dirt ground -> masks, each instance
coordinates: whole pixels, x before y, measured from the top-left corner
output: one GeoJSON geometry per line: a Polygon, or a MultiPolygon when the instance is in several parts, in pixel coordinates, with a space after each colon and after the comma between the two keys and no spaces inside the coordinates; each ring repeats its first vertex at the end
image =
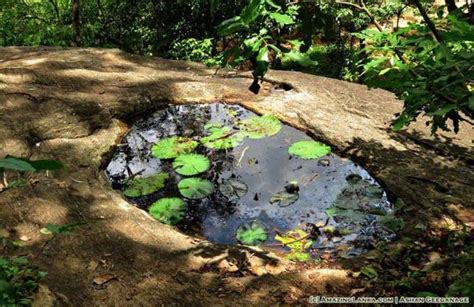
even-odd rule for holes
{"type": "Polygon", "coordinates": [[[60,160],[66,165],[63,170],[33,175],[26,186],[6,190],[0,194],[0,229],[10,240],[22,240],[22,248],[5,247],[0,252],[6,255],[28,255],[35,265],[48,273],[36,298],[36,306],[129,306],[186,305],[200,306],[225,305],[264,305],[306,303],[309,295],[394,295],[430,291],[440,295],[445,293],[449,284],[462,274],[440,274],[440,268],[449,270],[456,256],[465,253],[466,246],[472,243],[474,222],[473,127],[462,125],[460,134],[444,133],[432,136],[422,121],[400,133],[391,132],[389,124],[402,105],[389,92],[368,89],[364,86],[296,72],[272,71],[259,96],[249,92],[250,74],[224,70],[216,71],[197,64],[131,55],[114,49],[65,49],[8,47],[0,49],[0,158],[8,154],[36,159],[44,158],[60,160]],[[407,205],[398,214],[406,221],[397,241],[351,260],[324,259],[320,264],[309,265],[293,264],[266,250],[241,246],[222,246],[191,238],[153,220],[145,213],[129,204],[107,184],[100,170],[110,151],[136,117],[167,104],[211,103],[216,101],[241,105],[258,113],[273,113],[283,121],[307,132],[332,146],[338,154],[351,158],[366,168],[386,189],[393,200],[400,199],[407,205]],[[84,222],[71,236],[42,235],[39,230],[49,223],[61,225],[84,222]],[[378,277],[374,280],[352,277],[352,273],[368,263],[378,270],[378,277]],[[407,288],[396,283],[419,272],[414,285],[407,288]],[[445,240],[454,236],[454,246],[445,240]],[[463,232],[462,240],[456,235],[463,232]]]}

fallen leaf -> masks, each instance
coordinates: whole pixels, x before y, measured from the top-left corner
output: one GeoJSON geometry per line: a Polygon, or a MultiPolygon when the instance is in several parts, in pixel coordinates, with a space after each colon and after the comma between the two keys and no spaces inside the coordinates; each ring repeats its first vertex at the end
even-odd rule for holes
{"type": "Polygon", "coordinates": [[[116,279],[116,277],[115,276],[110,274],[105,274],[107,275],[103,275],[95,277],[93,281],[95,285],[101,286],[110,281],[116,279]]]}

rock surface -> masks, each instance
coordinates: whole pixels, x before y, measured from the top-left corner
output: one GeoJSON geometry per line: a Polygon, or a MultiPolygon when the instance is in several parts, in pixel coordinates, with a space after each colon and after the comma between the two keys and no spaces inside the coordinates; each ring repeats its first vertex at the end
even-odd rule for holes
{"type": "Polygon", "coordinates": [[[346,276],[349,269],[334,268],[294,270],[293,265],[265,251],[208,244],[182,234],[153,220],[140,210],[130,205],[107,185],[99,170],[111,148],[126,131],[133,118],[169,103],[176,104],[221,102],[239,104],[258,113],[273,113],[285,122],[303,130],[334,147],[339,154],[350,157],[368,170],[392,196],[403,199],[417,219],[429,223],[455,206],[471,217],[474,208],[473,137],[472,125],[462,126],[459,135],[444,133],[433,137],[422,122],[401,133],[391,133],[389,123],[402,104],[384,90],[369,90],[364,86],[296,72],[270,71],[259,95],[249,93],[250,74],[210,69],[198,64],[136,56],[113,49],[67,49],[0,47],[0,158],[8,154],[32,158],[50,158],[62,161],[67,167],[59,172],[38,175],[38,183],[2,192],[0,199],[0,228],[9,229],[16,237],[29,236],[21,252],[33,255],[33,263],[50,273],[44,282],[51,291],[76,306],[117,305],[191,304],[195,305],[270,304],[278,302],[293,303],[314,294],[349,294],[355,281],[346,276]],[[61,224],[85,222],[72,236],[47,237],[38,231],[47,223],[61,224]],[[99,288],[94,286],[94,277],[113,274],[114,279],[99,288]]]}

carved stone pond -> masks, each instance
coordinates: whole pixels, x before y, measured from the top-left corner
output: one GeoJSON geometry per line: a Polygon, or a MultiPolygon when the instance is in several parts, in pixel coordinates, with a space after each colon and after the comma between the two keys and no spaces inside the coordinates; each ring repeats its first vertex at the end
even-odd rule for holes
{"type": "Polygon", "coordinates": [[[204,238],[214,243],[260,245],[288,251],[287,258],[300,261],[310,260],[324,252],[340,257],[351,257],[371,248],[379,241],[393,239],[395,235],[390,226],[397,220],[392,215],[393,207],[380,185],[362,168],[350,161],[331,153],[331,147],[314,140],[303,132],[283,124],[275,117],[269,114],[259,116],[241,107],[216,103],[207,105],[170,106],[136,122],[117,147],[105,171],[113,187],[121,191],[130,202],[149,212],[151,216],[164,223],[174,225],[185,233],[204,238]]]}

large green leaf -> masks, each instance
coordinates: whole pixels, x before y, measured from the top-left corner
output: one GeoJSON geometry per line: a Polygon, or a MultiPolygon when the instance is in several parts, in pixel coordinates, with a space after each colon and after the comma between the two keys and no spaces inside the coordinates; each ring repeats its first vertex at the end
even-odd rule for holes
{"type": "Polygon", "coordinates": [[[236,239],[241,243],[247,245],[259,245],[265,242],[268,237],[268,233],[264,226],[258,222],[254,221],[252,222],[243,224],[238,227],[236,231],[236,239]]]}
{"type": "Polygon", "coordinates": [[[185,217],[186,207],[185,202],[179,198],[162,198],[152,204],[149,208],[149,212],[152,217],[156,219],[165,224],[174,225],[181,221],[185,217]]]}
{"type": "Polygon", "coordinates": [[[242,131],[246,132],[249,138],[254,139],[259,139],[277,134],[281,129],[281,124],[277,117],[267,114],[260,117],[254,117],[241,121],[239,125],[242,131]]]}
{"type": "Polygon", "coordinates": [[[129,180],[125,183],[125,188],[123,193],[128,197],[138,197],[151,194],[161,189],[165,186],[165,182],[169,179],[169,175],[166,173],[159,173],[148,177],[140,178],[136,178],[129,180]]]}
{"type": "Polygon", "coordinates": [[[8,170],[23,171],[28,171],[33,172],[37,170],[28,162],[24,161],[24,160],[13,157],[5,157],[7,158],[0,159],[0,170],[4,169],[8,170]]]}
{"type": "Polygon", "coordinates": [[[243,182],[239,180],[235,179],[228,179],[221,183],[219,187],[220,192],[225,196],[231,201],[236,200],[244,196],[248,191],[248,186],[243,182]]]}
{"type": "Polygon", "coordinates": [[[294,24],[294,20],[290,16],[286,14],[282,14],[275,12],[269,15],[270,17],[282,26],[287,25],[294,24]]]}
{"type": "Polygon", "coordinates": [[[296,192],[292,193],[288,193],[287,191],[282,191],[275,194],[271,197],[270,202],[272,204],[276,204],[281,207],[285,207],[289,206],[297,201],[300,195],[296,192]]]}
{"type": "Polygon", "coordinates": [[[189,138],[177,136],[172,137],[166,138],[159,141],[159,142],[152,146],[152,153],[156,158],[163,159],[172,159],[182,154],[189,153],[195,149],[199,143],[189,138]]]}
{"type": "Polygon", "coordinates": [[[173,167],[177,173],[186,176],[190,176],[198,174],[204,172],[208,170],[210,166],[210,161],[206,156],[198,154],[194,154],[184,154],[177,157],[173,163],[173,167]]]}
{"type": "Polygon", "coordinates": [[[233,148],[237,146],[242,142],[246,135],[238,131],[234,131],[228,127],[223,127],[217,124],[211,123],[205,126],[206,130],[210,133],[208,136],[201,138],[201,142],[204,146],[208,148],[221,150],[233,148]]]}
{"type": "Polygon", "coordinates": [[[214,187],[212,183],[208,180],[200,178],[187,178],[182,180],[178,184],[178,188],[181,194],[185,197],[191,199],[201,199],[206,197],[213,193],[214,187]]]}
{"type": "Polygon", "coordinates": [[[317,159],[323,157],[331,152],[331,148],[324,144],[314,141],[298,141],[291,145],[288,150],[289,154],[296,157],[304,159],[317,159]]]}
{"type": "Polygon", "coordinates": [[[258,18],[262,11],[265,0],[250,0],[250,2],[243,10],[241,16],[242,22],[246,25],[248,25],[254,21],[258,18]]]}

